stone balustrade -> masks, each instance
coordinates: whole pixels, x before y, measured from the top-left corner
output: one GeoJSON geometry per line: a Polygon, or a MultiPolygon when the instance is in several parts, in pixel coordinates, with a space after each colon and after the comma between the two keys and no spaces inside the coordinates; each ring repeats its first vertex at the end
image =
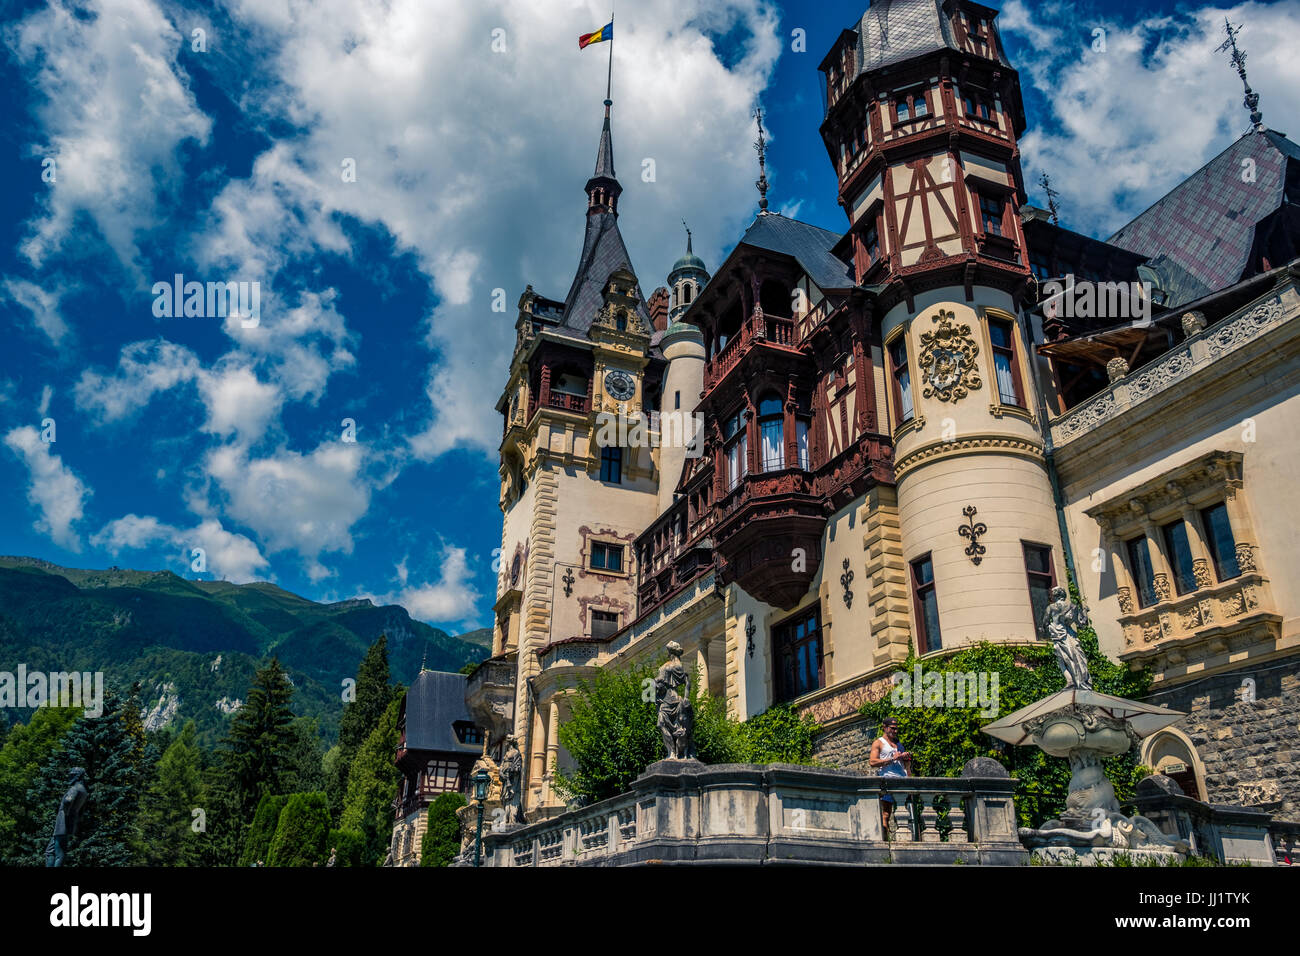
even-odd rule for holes
{"type": "Polygon", "coordinates": [[[1017,865],[1029,858],[1019,841],[1013,797],[1015,781],[1009,778],[897,778],[783,764],[705,766],[695,762],[660,761],[638,778],[628,793],[536,823],[484,834],[484,866],[624,866],[661,862],[735,864],[788,863],[847,864],[887,863],[1017,865]],[[889,840],[882,834],[881,797],[892,795],[896,807],[889,840]]]}

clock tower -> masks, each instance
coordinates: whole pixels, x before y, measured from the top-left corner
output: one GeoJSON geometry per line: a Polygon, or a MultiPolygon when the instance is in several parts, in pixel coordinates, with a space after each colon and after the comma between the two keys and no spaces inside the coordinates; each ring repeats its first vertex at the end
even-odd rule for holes
{"type": "Polygon", "coordinates": [[[576,274],[564,299],[549,299],[528,287],[519,300],[516,344],[507,385],[497,405],[506,420],[500,450],[501,507],[504,512],[493,655],[516,668],[512,728],[525,759],[525,806],[529,809],[561,806],[563,798],[550,787],[555,767],[567,768],[569,759],[555,733],[567,714],[567,690],[591,668],[559,652],[577,643],[599,647],[631,624],[636,611],[634,539],[657,516],[660,450],[649,437],[650,412],[657,411],[668,362],[655,344],[650,315],[618,225],[618,204],[622,189],[614,170],[610,102],[606,100],[595,170],[586,184],[585,231],[576,274]]]}

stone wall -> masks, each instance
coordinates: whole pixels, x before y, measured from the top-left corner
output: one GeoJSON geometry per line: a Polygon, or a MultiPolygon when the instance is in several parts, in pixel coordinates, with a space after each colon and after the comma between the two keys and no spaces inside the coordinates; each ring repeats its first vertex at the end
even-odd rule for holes
{"type": "Polygon", "coordinates": [[[1190,737],[1204,766],[1204,783],[1208,802],[1260,807],[1283,819],[1300,819],[1300,656],[1281,661],[1242,668],[1153,695],[1149,701],[1188,713],[1174,728],[1190,737]],[[1255,701],[1243,700],[1243,681],[1253,679],[1255,701]]]}
{"type": "Polygon", "coordinates": [[[814,744],[813,759],[824,765],[838,769],[851,770],[872,774],[876,772],[869,766],[868,759],[873,741],[879,734],[879,727],[860,716],[855,716],[819,734],[814,744]]]}

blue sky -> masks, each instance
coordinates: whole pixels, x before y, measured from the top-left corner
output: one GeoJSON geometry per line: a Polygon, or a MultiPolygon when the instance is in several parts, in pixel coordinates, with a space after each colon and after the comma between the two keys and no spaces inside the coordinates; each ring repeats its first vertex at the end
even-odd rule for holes
{"type": "MultiPolygon", "coordinates": [[[[606,3],[297,0],[7,2],[0,42],[0,80],[8,102],[0,118],[0,290],[0,553],[32,555],[70,566],[167,568],[194,578],[267,579],[321,601],[363,596],[404,603],[416,616],[454,631],[489,624],[500,530],[495,453],[501,421],[493,410],[513,344],[514,305],[526,283],[555,298],[566,292],[582,239],[585,180],[594,164],[608,46],[577,50],[576,37],[608,21],[606,3]],[[259,282],[261,310],[255,327],[232,317],[156,317],[152,287],[180,272],[187,280],[259,282]],[[192,571],[194,548],[202,549],[206,571],[192,571]]],[[[862,15],[862,0],[785,6],[759,0],[644,0],[620,14],[614,52],[614,137],[623,230],[645,291],[657,286],[684,246],[680,219],[690,221],[697,253],[716,266],[757,210],[751,106],[760,99],[768,113],[773,208],[829,229],[843,229],[831,168],[816,131],[822,115],[817,64],[837,34],[862,15]]],[[[1228,144],[1248,126],[1238,80],[1218,46],[1224,12],[1238,23],[1267,126],[1298,134],[1300,4],[1010,3],[998,18],[1024,90],[1029,126],[1021,151],[1033,202],[1041,169],[1051,172],[1069,226],[1104,237],[1228,144]]]]}

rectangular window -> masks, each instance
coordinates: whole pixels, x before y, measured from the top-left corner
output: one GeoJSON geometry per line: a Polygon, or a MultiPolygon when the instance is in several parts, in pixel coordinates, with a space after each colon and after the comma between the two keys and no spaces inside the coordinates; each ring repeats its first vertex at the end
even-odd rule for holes
{"type": "Polygon", "coordinates": [[[1146,607],[1155,603],[1154,574],[1147,537],[1141,536],[1130,540],[1126,544],[1131,572],[1137,592],[1139,606],[1146,607]]]}
{"type": "Polygon", "coordinates": [[[913,404],[905,338],[901,336],[888,347],[893,371],[895,386],[895,397],[898,403],[900,424],[911,420],[913,416],[913,404]]]}
{"type": "Polygon", "coordinates": [[[1050,601],[1050,592],[1055,583],[1052,555],[1050,547],[1022,542],[1033,619],[1036,631],[1041,639],[1048,640],[1043,623],[1044,616],[1050,601]]]}
{"type": "Polygon", "coordinates": [[[904,122],[910,120],[910,113],[907,101],[905,99],[899,101],[896,105],[896,117],[898,122],[904,122]]]}
{"type": "Polygon", "coordinates": [[[674,404],[674,410],[680,409],[680,390],[675,391],[674,404]]]}
{"type": "Polygon", "coordinates": [[[824,684],[819,606],[808,613],[777,626],[774,630],[774,657],[776,702],[788,701],[819,688],[824,684]]]}
{"type": "Polygon", "coordinates": [[[619,630],[619,615],[615,612],[592,610],[592,616],[591,637],[599,639],[609,638],[619,630]]]}
{"type": "Polygon", "coordinates": [[[622,471],[622,448],[610,446],[602,449],[601,456],[600,480],[606,482],[621,483],[622,471]]]}
{"type": "Polygon", "coordinates": [[[796,418],[796,435],[797,451],[799,467],[805,471],[809,470],[809,459],[808,440],[809,422],[802,418],[796,418]]]}
{"type": "Polygon", "coordinates": [[[967,117],[988,121],[990,120],[990,110],[987,102],[981,97],[975,94],[969,93],[963,96],[963,101],[965,113],[967,117]]]}
{"type": "Polygon", "coordinates": [[[742,412],[737,412],[724,424],[724,437],[727,442],[725,448],[727,475],[727,487],[729,491],[736,487],[747,471],[747,431],[742,412]]]}
{"type": "Polygon", "coordinates": [[[876,217],[872,216],[863,235],[863,242],[868,258],[868,265],[874,265],[880,257],[880,249],[878,223],[876,217]]]}
{"type": "Polygon", "coordinates": [[[993,358],[1000,403],[1025,408],[1018,367],[1015,358],[1015,330],[1012,322],[990,319],[988,323],[990,338],[992,342],[993,358]]]}
{"type": "Polygon", "coordinates": [[[762,456],[762,470],[767,471],[782,470],[785,466],[785,452],[783,442],[783,420],[779,418],[773,418],[762,421],[760,427],[760,445],[762,456]]]}
{"type": "Polygon", "coordinates": [[[1200,511],[1206,535],[1206,539],[1215,567],[1218,580],[1225,581],[1239,576],[1241,571],[1237,558],[1234,538],[1225,504],[1220,503],[1200,511]]]}
{"type": "Polygon", "coordinates": [[[1005,206],[1005,201],[1002,197],[980,193],[979,203],[983,228],[986,235],[1003,236],[1003,217],[1005,206]]]}
{"type": "Polygon", "coordinates": [[[923,93],[915,96],[913,103],[913,109],[915,117],[920,118],[928,115],[928,106],[923,93]]]}
{"type": "Polygon", "coordinates": [[[914,608],[917,630],[917,644],[920,654],[941,648],[941,635],[931,556],[927,554],[911,563],[914,599],[914,608]]]}
{"type": "Polygon", "coordinates": [[[591,569],[617,572],[621,572],[623,568],[623,546],[602,542],[592,542],[590,565],[591,569]]]}
{"type": "Polygon", "coordinates": [[[1177,593],[1184,594],[1196,589],[1193,567],[1193,561],[1185,522],[1180,519],[1162,527],[1162,534],[1177,593]]]}

